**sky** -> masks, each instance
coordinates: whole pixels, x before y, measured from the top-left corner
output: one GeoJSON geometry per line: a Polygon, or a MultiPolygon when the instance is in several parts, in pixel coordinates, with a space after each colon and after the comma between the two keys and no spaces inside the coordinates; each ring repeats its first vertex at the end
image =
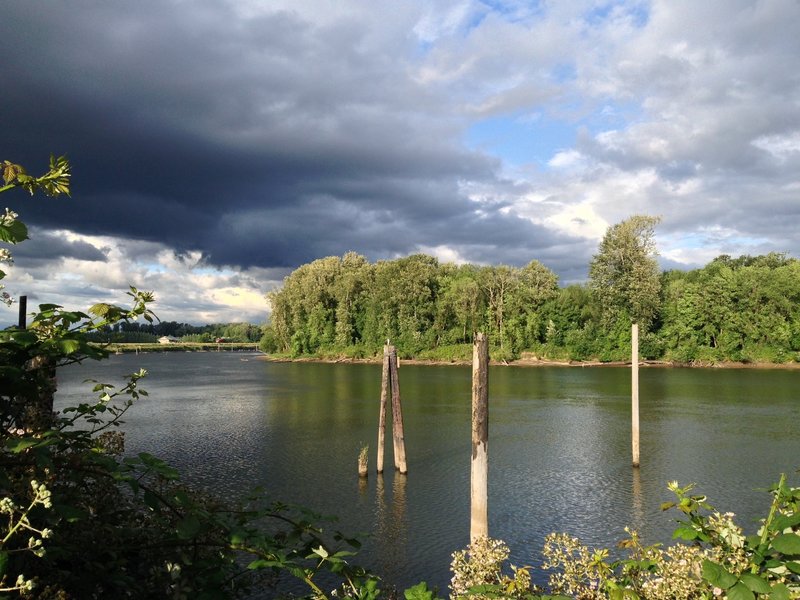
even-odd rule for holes
{"type": "MultiPolygon", "coordinates": [[[[374,261],[425,252],[445,262],[523,265],[536,258],[557,273],[562,284],[582,282],[606,228],[636,213],[662,217],[656,236],[662,268],[696,269],[720,254],[800,253],[800,2],[796,0],[541,1],[503,0],[90,0],[5,0],[0,21],[0,158],[24,165],[32,173],[45,172],[50,153],[68,155],[73,167],[72,197],[53,199],[16,190],[1,197],[30,227],[31,240],[13,247],[15,261],[4,283],[13,295],[27,294],[29,305],[52,303],[83,310],[95,302],[124,303],[128,285],[155,292],[159,318],[195,323],[266,320],[266,295],[297,265],[353,250],[374,261]]],[[[16,308],[0,308],[0,324],[16,322],[16,308]]]]}

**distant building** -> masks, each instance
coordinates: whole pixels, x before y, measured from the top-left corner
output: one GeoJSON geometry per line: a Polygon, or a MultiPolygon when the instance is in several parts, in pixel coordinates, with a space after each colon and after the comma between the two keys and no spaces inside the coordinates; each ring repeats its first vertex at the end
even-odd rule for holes
{"type": "Polygon", "coordinates": [[[215,343],[223,343],[227,342],[227,339],[223,337],[218,337],[216,338],[215,339],[215,343]]]}
{"type": "Polygon", "coordinates": [[[164,336],[158,339],[158,344],[169,344],[176,343],[180,340],[178,338],[171,336],[164,336]]]}

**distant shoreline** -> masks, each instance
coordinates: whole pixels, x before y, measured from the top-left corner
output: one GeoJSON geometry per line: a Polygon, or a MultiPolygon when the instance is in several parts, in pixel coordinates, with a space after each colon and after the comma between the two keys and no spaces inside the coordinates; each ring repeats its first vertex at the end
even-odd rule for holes
{"type": "Polygon", "coordinates": [[[123,343],[95,344],[114,354],[119,353],[141,353],[188,352],[227,352],[258,351],[258,342],[225,342],[221,343],[207,342],[181,342],[165,344],[156,343],[123,343]]]}
{"type": "MultiPolygon", "coordinates": [[[[682,363],[667,361],[652,361],[644,360],[639,363],[641,367],[654,368],[697,368],[720,369],[751,369],[800,370],[800,363],[795,362],[787,363],[745,363],[728,361],[717,363],[682,363]]],[[[562,361],[524,357],[513,361],[490,361],[491,366],[528,367],[579,367],[583,368],[626,367],[631,365],[630,361],[614,361],[610,362],[592,361],[562,361]]],[[[306,357],[289,358],[291,357],[262,354],[259,359],[271,362],[316,363],[327,364],[381,364],[381,357],[361,358],[340,357],[336,358],[306,357]]],[[[401,359],[401,365],[440,366],[471,366],[471,361],[461,360],[401,359]]]]}
{"type": "MultiPolygon", "coordinates": [[[[166,344],[152,343],[112,343],[103,347],[111,353],[140,353],[193,352],[259,352],[258,359],[273,362],[317,363],[326,364],[381,364],[381,357],[360,358],[342,357],[291,357],[261,353],[256,342],[243,343],[233,342],[220,343],[184,342],[166,344]]],[[[641,360],[639,366],[647,368],[692,368],[727,369],[800,370],[800,362],[777,363],[756,362],[748,363],[725,361],[716,363],[704,362],[685,363],[659,360],[641,360]]],[[[525,367],[579,367],[584,368],[625,367],[630,366],[630,361],[575,361],[543,359],[523,354],[522,358],[511,361],[490,361],[492,366],[525,367]]],[[[401,359],[401,364],[428,366],[471,366],[471,360],[401,359]]]]}

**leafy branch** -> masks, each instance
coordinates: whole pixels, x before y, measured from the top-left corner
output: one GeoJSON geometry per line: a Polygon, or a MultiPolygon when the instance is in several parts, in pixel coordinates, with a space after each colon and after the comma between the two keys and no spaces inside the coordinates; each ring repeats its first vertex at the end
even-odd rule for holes
{"type": "Polygon", "coordinates": [[[69,196],[70,190],[71,166],[66,156],[57,157],[50,155],[49,171],[40,176],[32,176],[27,173],[24,167],[6,160],[2,160],[2,177],[4,186],[0,186],[0,193],[19,187],[27,191],[32,195],[36,192],[42,192],[51,197],[55,197],[63,194],[69,196]]]}

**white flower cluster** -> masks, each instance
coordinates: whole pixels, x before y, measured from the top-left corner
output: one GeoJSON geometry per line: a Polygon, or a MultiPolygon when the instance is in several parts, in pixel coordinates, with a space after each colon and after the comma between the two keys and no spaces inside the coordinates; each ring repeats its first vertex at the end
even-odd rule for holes
{"type": "Polygon", "coordinates": [[[0,225],[5,226],[9,226],[15,222],[18,216],[18,214],[12,211],[8,208],[5,208],[5,214],[0,213],[0,225]]]}
{"type": "Polygon", "coordinates": [[[52,493],[46,488],[45,484],[39,484],[36,480],[32,480],[31,485],[36,495],[33,503],[41,503],[44,507],[48,509],[52,507],[52,493]]]}
{"type": "MultiPolygon", "coordinates": [[[[0,550],[16,534],[25,531],[30,532],[26,548],[17,548],[11,551],[27,550],[39,558],[45,556],[44,540],[49,538],[54,534],[50,528],[39,529],[32,525],[29,519],[29,514],[36,505],[40,505],[48,509],[52,507],[52,495],[45,485],[33,479],[30,484],[35,496],[27,507],[21,507],[10,498],[6,497],[0,498],[0,514],[8,514],[8,521],[4,531],[0,533],[0,550]]],[[[19,574],[13,587],[7,587],[5,583],[5,577],[0,578],[0,592],[30,592],[35,586],[35,580],[25,578],[24,574],[19,574]]]]}
{"type": "Polygon", "coordinates": [[[29,592],[33,590],[34,586],[34,581],[25,579],[24,575],[20,574],[17,578],[15,583],[15,587],[10,589],[4,590],[2,591],[13,591],[17,590],[21,592],[29,592]]]}
{"type": "MultiPolygon", "coordinates": [[[[16,220],[18,216],[16,213],[5,207],[5,213],[0,213],[0,226],[7,227],[11,226],[16,220]]],[[[13,264],[12,256],[9,250],[5,248],[0,248],[0,264],[13,264]]],[[[4,291],[4,286],[0,283],[0,302],[9,306],[12,304],[12,299],[10,295],[4,291]]],[[[5,273],[0,270],[0,280],[4,277],[5,273]]]]}
{"type": "Polygon", "coordinates": [[[506,544],[501,540],[492,539],[487,537],[480,537],[474,541],[464,550],[454,552],[452,556],[451,569],[453,576],[450,583],[451,596],[455,598],[467,594],[470,588],[482,584],[496,584],[500,582],[503,562],[508,558],[510,551],[506,544]]]}
{"type": "Polygon", "coordinates": [[[0,514],[4,514],[13,515],[17,507],[12,498],[5,497],[0,500],[0,514]]]}

